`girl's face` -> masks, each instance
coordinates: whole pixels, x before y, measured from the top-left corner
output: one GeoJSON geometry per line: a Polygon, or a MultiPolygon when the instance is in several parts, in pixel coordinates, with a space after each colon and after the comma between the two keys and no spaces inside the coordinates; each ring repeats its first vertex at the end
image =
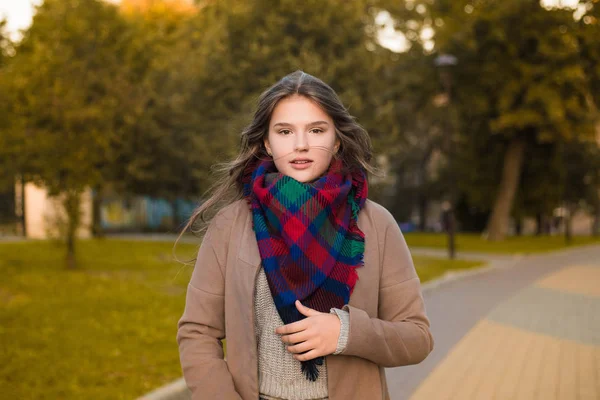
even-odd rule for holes
{"type": "Polygon", "coordinates": [[[340,142],[336,135],[333,120],[315,103],[302,95],[293,95],[278,102],[271,116],[268,134],[264,142],[267,151],[271,153],[278,171],[301,182],[310,182],[320,177],[327,171],[333,155],[338,150],[340,142]]]}

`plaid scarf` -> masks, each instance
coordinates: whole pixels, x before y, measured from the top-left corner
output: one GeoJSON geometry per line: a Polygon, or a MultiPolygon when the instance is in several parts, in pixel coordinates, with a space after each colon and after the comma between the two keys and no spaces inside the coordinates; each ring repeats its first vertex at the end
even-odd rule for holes
{"type": "MultiPolygon", "coordinates": [[[[364,235],[357,226],[358,213],[366,201],[368,190],[366,175],[363,169],[344,173],[342,160],[333,159],[326,174],[310,183],[303,183],[278,172],[273,161],[269,159],[252,163],[246,168],[243,179],[244,195],[251,206],[254,229],[264,270],[275,305],[282,320],[286,325],[306,318],[296,308],[295,301],[299,300],[306,306],[321,312],[329,313],[331,307],[342,308],[348,301],[358,277],[355,269],[363,264],[364,235]]],[[[317,365],[323,365],[323,357],[301,362],[301,369],[308,380],[315,381],[318,377],[317,365]]]]}

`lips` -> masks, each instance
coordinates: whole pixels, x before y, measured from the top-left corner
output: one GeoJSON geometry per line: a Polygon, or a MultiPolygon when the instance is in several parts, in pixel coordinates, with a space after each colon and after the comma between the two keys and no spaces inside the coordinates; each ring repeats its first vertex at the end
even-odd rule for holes
{"type": "Polygon", "coordinates": [[[294,158],[290,163],[291,168],[295,169],[296,170],[305,170],[311,168],[313,162],[314,161],[306,158],[294,158]]]}
{"type": "Polygon", "coordinates": [[[296,164],[306,164],[312,162],[312,160],[305,158],[295,158],[289,163],[296,164]]]}

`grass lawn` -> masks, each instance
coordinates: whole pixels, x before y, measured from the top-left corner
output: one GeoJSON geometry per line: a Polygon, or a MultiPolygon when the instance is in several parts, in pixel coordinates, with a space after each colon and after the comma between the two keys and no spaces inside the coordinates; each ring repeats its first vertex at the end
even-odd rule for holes
{"type": "MultiPolygon", "coordinates": [[[[5,399],[131,399],[181,376],[176,339],[176,324],[183,310],[186,286],[192,269],[171,260],[172,245],[168,243],[88,240],[79,242],[79,259],[82,270],[74,272],[63,270],[61,250],[51,243],[39,241],[22,243],[0,244],[0,344],[0,392],[5,399]]],[[[194,245],[178,245],[178,258],[193,257],[195,253],[194,245]]]]}
{"type": "MultiPolygon", "coordinates": [[[[510,253],[539,253],[563,249],[571,247],[595,243],[600,245],[600,237],[582,236],[574,236],[572,242],[568,247],[563,236],[532,236],[510,237],[501,242],[489,242],[483,239],[477,234],[458,234],[456,237],[456,247],[457,251],[467,251],[512,254],[510,253]]],[[[436,233],[405,233],[404,235],[409,247],[418,247],[447,248],[447,235],[436,233]]]]}
{"type": "Polygon", "coordinates": [[[485,263],[472,260],[467,261],[465,260],[457,260],[441,259],[414,255],[413,257],[413,261],[419,277],[422,283],[439,277],[449,270],[463,270],[476,268],[481,266],[485,263]]]}
{"type": "MultiPolygon", "coordinates": [[[[172,247],[171,243],[109,240],[84,240],[79,243],[78,254],[81,270],[65,271],[62,264],[62,249],[49,242],[38,241],[0,244],[0,391],[5,399],[133,399],[181,376],[176,337],[176,325],[185,304],[185,289],[192,270],[172,260],[172,247]]],[[[477,262],[440,260],[415,256],[414,261],[423,283],[451,268],[473,268],[477,262]]],[[[177,254],[180,259],[195,257],[196,246],[188,244],[179,244],[177,254]]]]}

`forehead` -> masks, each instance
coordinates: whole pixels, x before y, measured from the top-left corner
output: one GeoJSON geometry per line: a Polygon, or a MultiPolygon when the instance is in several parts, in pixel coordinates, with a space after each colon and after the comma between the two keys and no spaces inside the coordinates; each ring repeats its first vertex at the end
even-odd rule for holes
{"type": "Polygon", "coordinates": [[[310,123],[316,121],[324,121],[332,123],[332,120],[326,112],[322,109],[313,101],[303,96],[295,95],[290,97],[280,100],[273,111],[271,118],[270,125],[272,126],[277,123],[287,123],[295,125],[301,125],[310,123]]]}

